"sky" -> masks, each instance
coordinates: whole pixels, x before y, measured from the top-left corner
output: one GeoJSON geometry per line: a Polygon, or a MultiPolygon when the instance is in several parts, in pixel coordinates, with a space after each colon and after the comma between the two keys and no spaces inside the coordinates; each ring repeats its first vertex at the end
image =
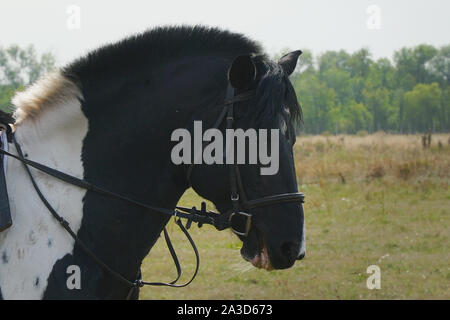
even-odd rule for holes
{"type": "Polygon", "coordinates": [[[353,52],[363,47],[370,49],[375,60],[382,57],[392,58],[394,51],[406,46],[409,47],[424,43],[439,47],[450,43],[450,0],[308,0],[257,0],[176,0],[153,1],[135,0],[118,1],[108,0],[41,0],[37,1],[25,0],[0,0],[0,46],[6,47],[12,44],[26,45],[34,44],[39,53],[51,51],[57,58],[58,65],[62,65],[103,44],[115,41],[134,33],[141,32],[154,26],[180,24],[200,24],[218,27],[245,34],[251,38],[260,42],[270,54],[275,54],[286,48],[303,50],[308,49],[317,54],[329,50],[345,49],[349,52],[353,52]]]}

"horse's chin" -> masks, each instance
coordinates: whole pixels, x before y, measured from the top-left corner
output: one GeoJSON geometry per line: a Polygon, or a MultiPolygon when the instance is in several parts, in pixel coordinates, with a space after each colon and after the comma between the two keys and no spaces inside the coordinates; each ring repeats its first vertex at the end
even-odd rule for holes
{"type": "Polygon", "coordinates": [[[271,263],[267,247],[262,236],[258,232],[254,232],[248,235],[252,236],[245,241],[243,246],[241,250],[241,256],[246,260],[250,262],[254,267],[264,269],[270,271],[274,269],[271,263]],[[246,241],[251,241],[251,244],[246,241]]]}
{"type": "Polygon", "coordinates": [[[258,268],[261,268],[270,271],[274,269],[270,261],[270,259],[267,251],[267,247],[262,242],[262,248],[259,254],[256,254],[251,260],[252,265],[258,268]]]}

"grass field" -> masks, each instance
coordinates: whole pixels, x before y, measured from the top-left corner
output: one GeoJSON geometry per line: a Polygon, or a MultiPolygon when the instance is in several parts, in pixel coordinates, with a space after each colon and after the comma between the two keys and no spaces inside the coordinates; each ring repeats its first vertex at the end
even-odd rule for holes
{"type": "MultiPolygon", "coordinates": [[[[218,232],[207,226],[200,229],[193,225],[191,233],[198,246],[201,258],[199,274],[190,286],[180,289],[157,287],[143,288],[140,299],[450,299],[450,144],[450,135],[433,135],[431,148],[423,149],[419,135],[397,136],[379,133],[368,136],[324,136],[298,137],[295,149],[296,167],[300,190],[306,193],[305,211],[307,234],[307,257],[288,270],[268,272],[254,268],[240,257],[240,241],[229,231],[218,232]],[[378,265],[381,270],[381,289],[369,290],[366,285],[367,271],[369,265],[378,265]]],[[[168,281],[175,277],[176,272],[162,237],[143,263],[143,277],[152,281],[168,281]]],[[[181,280],[189,280],[195,261],[193,253],[178,227],[171,222],[168,227],[180,257],[185,274],[181,280]]],[[[181,200],[182,204],[195,204],[201,201],[190,189],[181,200]]]]}

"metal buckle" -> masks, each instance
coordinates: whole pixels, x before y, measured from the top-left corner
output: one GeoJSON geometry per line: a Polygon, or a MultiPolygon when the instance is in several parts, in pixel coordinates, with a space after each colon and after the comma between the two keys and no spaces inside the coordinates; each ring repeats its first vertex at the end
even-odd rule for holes
{"type": "Polygon", "coordinates": [[[240,198],[238,193],[234,194],[231,194],[231,200],[234,201],[238,201],[239,199],[240,198]]]}
{"type": "Polygon", "coordinates": [[[229,219],[230,225],[230,229],[237,235],[247,237],[251,227],[251,221],[252,215],[244,212],[234,212],[230,215],[229,219]],[[245,227],[245,232],[241,232],[233,228],[232,220],[235,215],[240,215],[245,217],[246,218],[245,227]]]}

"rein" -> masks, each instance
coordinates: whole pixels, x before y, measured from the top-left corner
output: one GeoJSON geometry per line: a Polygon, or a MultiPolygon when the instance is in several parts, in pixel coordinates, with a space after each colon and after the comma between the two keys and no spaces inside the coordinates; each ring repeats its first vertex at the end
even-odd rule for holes
{"type": "MultiPolygon", "coordinates": [[[[26,158],[23,153],[20,145],[15,138],[14,133],[9,131],[9,137],[16,147],[17,155],[1,149],[0,154],[4,156],[8,156],[22,162],[36,192],[43,203],[51,214],[69,234],[82,249],[89,256],[102,268],[112,276],[130,288],[126,299],[130,299],[135,290],[146,285],[153,286],[185,287],[193,281],[198,272],[200,260],[197,248],[188,231],[194,221],[200,227],[205,224],[210,224],[220,231],[229,228],[239,236],[247,236],[251,226],[252,214],[241,211],[276,204],[290,202],[304,202],[304,195],[298,192],[269,196],[249,201],[245,193],[237,164],[230,166],[230,175],[232,210],[226,213],[222,214],[206,210],[206,203],[202,201],[200,211],[196,207],[188,208],[178,206],[173,210],[149,205],[126,196],[103,188],[87,181],[67,174],[26,158]],[[119,199],[141,208],[174,217],[176,223],[186,236],[194,251],[196,259],[196,265],[194,273],[190,280],[183,284],[176,284],[181,275],[181,267],[166,228],[163,229],[165,240],[177,270],[177,278],[169,283],[159,282],[147,282],[142,280],[139,271],[135,281],[131,281],[104,263],[77,235],[71,228],[68,221],[58,214],[42,193],[31,172],[30,167],[34,168],[55,178],[77,187],[103,195],[119,199]],[[244,229],[238,229],[242,218],[246,219],[244,229]],[[182,219],[187,219],[186,226],[183,226],[182,219]]],[[[233,128],[233,109],[234,103],[251,99],[254,91],[249,91],[235,96],[234,90],[229,84],[225,103],[225,107],[213,127],[217,129],[226,118],[227,128],[233,128]]],[[[190,165],[187,170],[187,180],[191,184],[190,177],[194,166],[190,165]]]]}

